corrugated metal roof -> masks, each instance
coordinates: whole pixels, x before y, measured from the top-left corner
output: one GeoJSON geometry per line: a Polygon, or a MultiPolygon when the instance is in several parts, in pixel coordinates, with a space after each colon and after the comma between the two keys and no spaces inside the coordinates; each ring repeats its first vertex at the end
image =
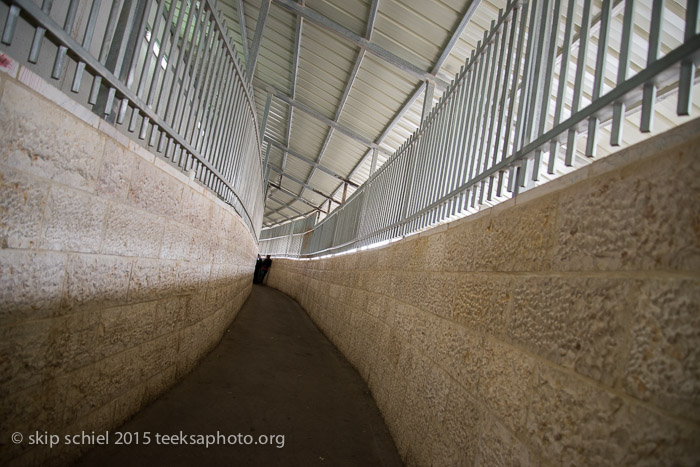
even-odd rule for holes
{"type": "MultiPolygon", "coordinates": [[[[370,176],[372,145],[379,148],[376,167],[380,167],[419,125],[423,106],[423,94],[416,96],[416,91],[423,83],[417,72],[434,73],[437,79],[449,83],[504,2],[482,2],[470,25],[437,70],[433,69],[473,0],[307,0],[296,4],[324,22],[290,10],[288,0],[276,0],[271,2],[265,22],[253,79],[259,122],[263,120],[269,91],[273,94],[263,136],[272,141],[269,152],[270,176],[272,199],[267,203],[264,224],[269,225],[312,212],[317,208],[328,210],[328,195],[338,202],[342,202],[344,179],[359,185],[370,176]],[[356,40],[368,40],[390,59],[385,59],[360,46],[356,40]],[[409,73],[394,64],[397,60],[412,69],[409,73]],[[340,27],[342,33],[330,30],[327,24],[340,27]],[[373,17],[373,27],[367,27],[373,17]],[[320,170],[312,162],[323,166],[320,170]]],[[[245,56],[252,53],[258,19],[265,3],[257,0],[222,0],[219,4],[237,48],[242,51],[244,42],[239,23],[239,2],[244,6],[245,36],[249,49],[245,56]]],[[[345,195],[349,195],[356,189],[350,184],[345,195]]],[[[436,91],[434,102],[441,93],[436,91]]]]}

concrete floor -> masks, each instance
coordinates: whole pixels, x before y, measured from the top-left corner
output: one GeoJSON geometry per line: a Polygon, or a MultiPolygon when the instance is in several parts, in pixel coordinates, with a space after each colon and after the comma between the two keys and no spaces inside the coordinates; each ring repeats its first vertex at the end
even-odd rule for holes
{"type": "Polygon", "coordinates": [[[366,385],[359,375],[317,328],[297,303],[279,291],[255,284],[251,295],[218,346],[205,358],[195,370],[160,398],[115,432],[151,432],[152,442],[147,446],[106,446],[92,449],[76,465],[124,466],[187,465],[266,466],[398,466],[402,464],[392,439],[366,385]],[[261,435],[283,435],[284,447],[278,448],[283,438],[273,436],[271,445],[237,445],[195,446],[155,445],[155,434],[179,434],[181,430],[185,435],[216,434],[251,436],[254,441],[261,435]]]}

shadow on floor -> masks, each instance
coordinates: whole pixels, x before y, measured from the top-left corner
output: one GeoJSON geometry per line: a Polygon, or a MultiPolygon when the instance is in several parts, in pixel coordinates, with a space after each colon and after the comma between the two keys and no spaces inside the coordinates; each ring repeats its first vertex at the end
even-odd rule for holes
{"type": "Polygon", "coordinates": [[[217,347],[203,359],[199,366],[174,387],[120,428],[112,432],[111,441],[115,431],[138,433],[150,432],[151,443],[147,445],[97,447],[80,459],[76,465],[93,466],[153,465],[302,466],[398,466],[402,464],[387,428],[366,385],[360,376],[318,329],[299,305],[283,293],[268,287],[256,285],[247,301],[217,347]],[[228,444],[202,445],[165,445],[164,435],[178,435],[172,441],[181,442],[180,431],[187,442],[207,440],[188,435],[213,435],[209,440],[228,444]],[[269,444],[240,444],[263,440],[269,444]],[[160,446],[154,437],[160,435],[160,446]]]}

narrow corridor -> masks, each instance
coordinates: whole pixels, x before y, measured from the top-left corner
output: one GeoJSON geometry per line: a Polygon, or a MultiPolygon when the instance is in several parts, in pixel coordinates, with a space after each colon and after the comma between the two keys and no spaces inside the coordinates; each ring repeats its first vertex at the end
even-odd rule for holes
{"type": "Polygon", "coordinates": [[[360,376],[316,327],[299,305],[281,292],[264,286],[254,286],[249,298],[217,347],[185,378],[130,421],[110,434],[110,445],[94,449],[78,461],[77,465],[213,465],[242,466],[392,466],[401,464],[396,448],[376,406],[360,376]],[[116,432],[140,434],[139,444],[116,446],[116,432]],[[220,436],[215,446],[191,445],[198,435],[217,435],[228,436],[226,441],[220,436]],[[241,445],[238,440],[254,443],[262,438],[268,445],[241,445]],[[189,444],[179,446],[181,432],[189,444]],[[147,431],[151,442],[144,446],[147,431]],[[162,435],[178,435],[167,439],[162,435]]]}

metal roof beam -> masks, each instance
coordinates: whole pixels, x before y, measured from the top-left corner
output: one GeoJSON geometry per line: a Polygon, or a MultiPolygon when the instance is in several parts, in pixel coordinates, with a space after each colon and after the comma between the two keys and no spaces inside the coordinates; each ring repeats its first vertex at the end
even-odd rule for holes
{"type": "Polygon", "coordinates": [[[481,0],[472,0],[468,7],[459,24],[453,33],[449,41],[443,49],[441,54],[430,73],[437,74],[447,58],[454,48],[465,29],[471,18],[481,3],[481,0]]]}
{"type": "Polygon", "coordinates": [[[385,49],[324,16],[312,9],[301,5],[291,0],[274,0],[275,3],[291,12],[303,17],[341,37],[365,49],[369,52],[388,63],[422,81],[426,79],[431,79],[435,80],[437,85],[443,89],[447,88],[448,83],[436,78],[433,74],[424,70],[392,53],[385,49]]]}
{"type": "Polygon", "coordinates": [[[310,207],[315,208],[313,209],[318,209],[318,206],[315,206],[312,202],[307,200],[303,197],[299,195],[298,195],[291,191],[279,185],[270,182],[270,186],[290,196],[291,196],[310,207]]]}
{"type": "Polygon", "coordinates": [[[264,29],[270,6],[271,0],[261,0],[261,4],[253,42],[250,52],[249,59],[246,64],[246,75],[248,82],[252,83],[253,76],[257,62],[264,29]]]}
{"type": "MultiPolygon", "coordinates": [[[[362,47],[358,53],[353,69],[347,83],[342,97],[336,112],[334,120],[338,121],[353,85],[366,52],[362,47]]],[[[374,24],[378,10],[379,4],[379,0],[373,0],[368,18],[365,34],[365,39],[370,40],[374,29],[374,24]]],[[[320,163],[324,155],[333,133],[334,129],[331,127],[328,132],[316,161],[320,163]]],[[[309,182],[315,171],[313,168],[307,178],[307,183],[309,182]]]]}
{"type": "Polygon", "coordinates": [[[372,0],[372,2],[365,32],[365,39],[371,41],[374,29],[374,25],[379,5],[379,0],[372,0]]]}
{"type": "Polygon", "coordinates": [[[333,196],[328,195],[294,177],[271,165],[268,167],[283,177],[285,177],[303,186],[313,192],[327,199],[331,199],[333,196]]]}
{"type": "Polygon", "coordinates": [[[238,16],[240,31],[242,45],[244,57],[245,62],[248,63],[249,59],[249,52],[247,36],[247,32],[245,20],[245,14],[243,4],[243,0],[238,0],[237,4],[238,6],[237,12],[238,16]]]}
{"type": "Polygon", "coordinates": [[[288,147],[285,146],[279,142],[274,140],[270,138],[264,138],[268,143],[295,157],[332,176],[336,178],[344,183],[348,183],[355,187],[360,186],[353,182],[352,182],[329,169],[317,163],[311,159],[302,155],[288,147]]]}
{"type": "Polygon", "coordinates": [[[289,209],[294,212],[301,216],[304,216],[305,214],[296,209],[290,205],[288,205],[283,202],[282,202],[271,196],[267,198],[281,205],[281,207],[276,210],[272,211],[273,213],[276,212],[280,211],[286,208],[289,209]]]}
{"type": "Polygon", "coordinates": [[[321,113],[290,97],[276,89],[272,88],[271,91],[273,93],[274,97],[310,115],[320,121],[368,147],[375,147],[376,144],[354,131],[322,115],[321,113]]]}

